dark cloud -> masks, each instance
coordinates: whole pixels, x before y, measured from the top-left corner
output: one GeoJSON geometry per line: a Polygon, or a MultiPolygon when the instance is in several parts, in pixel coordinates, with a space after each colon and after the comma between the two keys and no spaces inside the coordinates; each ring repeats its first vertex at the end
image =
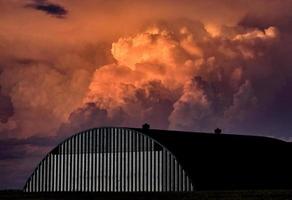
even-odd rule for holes
{"type": "Polygon", "coordinates": [[[0,139],[0,178],[1,176],[0,187],[2,189],[11,189],[15,188],[19,189],[24,184],[24,180],[26,180],[29,176],[33,170],[33,169],[43,157],[46,154],[56,145],[56,141],[54,137],[35,137],[37,136],[24,139],[13,138],[5,139],[0,139]]]}
{"type": "Polygon", "coordinates": [[[68,12],[65,8],[60,5],[48,2],[49,1],[43,0],[35,0],[34,2],[26,5],[26,7],[31,8],[44,12],[48,14],[56,17],[61,18],[65,17],[68,13],[68,12]]]}
{"type": "Polygon", "coordinates": [[[2,123],[6,123],[8,121],[9,117],[11,117],[14,113],[12,102],[11,103],[11,98],[9,96],[3,95],[1,91],[1,86],[0,89],[0,122],[2,123]]]}
{"type": "Polygon", "coordinates": [[[83,130],[96,127],[105,126],[116,126],[121,125],[122,119],[121,115],[122,116],[126,115],[124,114],[122,110],[117,110],[113,116],[110,116],[107,110],[101,109],[97,107],[94,103],[88,103],[82,107],[77,109],[73,112],[70,115],[67,123],[63,123],[60,128],[57,135],[59,139],[62,139],[69,135],[72,135],[72,133],[76,133],[83,130]]]}
{"type": "MultiPolygon", "coordinates": [[[[60,138],[53,136],[34,136],[23,138],[4,138],[0,139],[0,178],[1,176],[0,187],[2,189],[11,189],[15,188],[19,189],[24,183],[40,160],[60,142],[60,138]]],[[[4,133],[0,132],[1,136],[4,133]]]]}
{"type": "Polygon", "coordinates": [[[292,15],[291,13],[287,13],[282,15],[272,15],[266,16],[260,15],[253,13],[247,13],[238,23],[238,25],[246,27],[254,27],[262,29],[264,29],[272,25],[277,27],[281,32],[292,32],[292,15]]]}
{"type": "Polygon", "coordinates": [[[0,160],[16,159],[20,159],[29,156],[36,155],[40,154],[36,150],[33,154],[30,150],[31,147],[37,148],[35,149],[46,147],[44,148],[49,148],[57,144],[57,138],[53,137],[44,137],[32,136],[32,137],[21,139],[16,138],[12,138],[0,139],[0,160]]]}

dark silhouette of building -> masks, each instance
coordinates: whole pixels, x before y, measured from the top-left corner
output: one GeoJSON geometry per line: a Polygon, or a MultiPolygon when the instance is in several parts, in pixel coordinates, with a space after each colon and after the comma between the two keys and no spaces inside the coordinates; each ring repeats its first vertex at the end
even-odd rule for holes
{"type": "Polygon", "coordinates": [[[199,190],[267,189],[292,189],[292,166],[290,159],[292,147],[290,143],[275,139],[265,137],[187,132],[159,130],[150,129],[149,125],[142,128],[119,128],[111,127],[91,129],[72,136],[60,144],[47,155],[39,164],[24,186],[24,191],[29,192],[83,191],[88,192],[181,192],[199,190]]]}

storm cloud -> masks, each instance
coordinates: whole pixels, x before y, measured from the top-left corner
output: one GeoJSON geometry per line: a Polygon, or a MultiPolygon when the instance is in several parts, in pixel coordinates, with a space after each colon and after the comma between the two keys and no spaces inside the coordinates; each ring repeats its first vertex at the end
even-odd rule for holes
{"type": "Polygon", "coordinates": [[[58,18],[62,18],[66,16],[68,13],[68,12],[65,8],[60,5],[52,3],[46,0],[34,0],[34,2],[32,3],[26,4],[25,7],[30,8],[32,8],[39,11],[45,12],[45,13],[53,16],[58,18]]]}
{"type": "Polygon", "coordinates": [[[238,0],[191,1],[134,1],[126,0],[114,1],[90,0],[86,1],[70,0],[42,0],[28,1],[18,0],[10,1],[0,0],[0,84],[1,88],[0,97],[0,188],[20,188],[37,163],[44,155],[65,138],[81,130],[99,126],[125,126],[138,127],[147,122],[154,128],[200,131],[213,131],[217,126],[227,133],[265,135],[288,140],[291,136],[292,102],[292,72],[291,1],[238,0]],[[57,21],[55,17],[64,19],[57,21]]]}

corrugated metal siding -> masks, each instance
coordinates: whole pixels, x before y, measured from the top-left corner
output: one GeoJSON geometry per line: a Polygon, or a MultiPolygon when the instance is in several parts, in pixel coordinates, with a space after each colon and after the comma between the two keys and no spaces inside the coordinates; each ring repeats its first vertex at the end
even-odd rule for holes
{"type": "Polygon", "coordinates": [[[119,128],[97,128],[80,133],[70,138],[61,144],[43,159],[27,182],[24,188],[24,192],[68,192],[72,191],[95,192],[144,192],[193,191],[193,186],[190,179],[171,153],[162,146],[147,136],[134,130],[119,128]]]}

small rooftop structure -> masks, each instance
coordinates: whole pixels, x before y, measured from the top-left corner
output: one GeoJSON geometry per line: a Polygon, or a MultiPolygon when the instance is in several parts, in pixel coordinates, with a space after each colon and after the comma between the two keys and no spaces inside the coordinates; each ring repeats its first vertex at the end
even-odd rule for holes
{"type": "Polygon", "coordinates": [[[215,134],[221,134],[222,132],[222,130],[218,128],[217,127],[214,131],[215,134]]]}

